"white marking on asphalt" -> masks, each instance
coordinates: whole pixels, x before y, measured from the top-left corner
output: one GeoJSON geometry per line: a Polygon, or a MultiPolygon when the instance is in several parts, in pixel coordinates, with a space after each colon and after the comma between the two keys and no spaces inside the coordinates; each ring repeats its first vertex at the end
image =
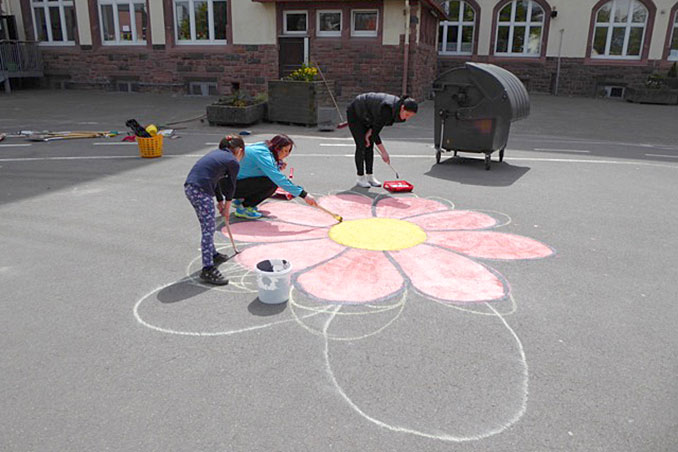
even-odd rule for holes
{"type": "Polygon", "coordinates": [[[670,155],[652,154],[645,154],[645,156],[652,157],[657,157],[674,158],[678,158],[678,155],[670,155]]]}
{"type": "Polygon", "coordinates": [[[328,330],[329,326],[342,306],[337,306],[325,324],[323,330],[323,335],[325,339],[324,355],[326,371],[331,381],[340,395],[350,407],[365,419],[379,426],[395,432],[406,433],[418,436],[437,440],[455,442],[463,442],[480,440],[503,432],[517,422],[526,412],[528,395],[529,373],[524,348],[519,338],[515,332],[506,321],[503,316],[488,303],[486,303],[487,307],[491,309],[509,331],[515,340],[521,359],[523,380],[521,385],[523,394],[520,407],[516,413],[506,422],[502,425],[475,435],[459,436],[439,432],[433,433],[428,433],[405,427],[395,426],[391,425],[372,417],[360,409],[348,396],[338,383],[331,365],[329,355],[329,339],[328,330]]]}
{"type": "Polygon", "coordinates": [[[109,145],[137,145],[137,143],[135,142],[96,142],[92,144],[96,146],[109,145]]]}
{"type": "MultiPolygon", "coordinates": [[[[253,326],[232,330],[214,332],[182,331],[174,330],[153,325],[142,319],[138,311],[141,304],[152,295],[170,286],[177,284],[181,281],[166,284],[151,291],[138,300],[133,309],[133,313],[136,320],[141,324],[153,330],[165,333],[177,335],[205,337],[224,336],[258,330],[277,325],[295,322],[294,318],[276,321],[260,325],[253,326]]],[[[302,317],[306,318],[312,317],[320,314],[320,312],[315,312],[302,317]]]]}
{"type": "Polygon", "coordinates": [[[115,159],[139,159],[139,156],[81,156],[79,157],[46,157],[24,158],[12,158],[0,159],[0,161],[5,162],[20,162],[24,161],[28,162],[33,161],[39,161],[72,160],[84,160],[115,159]]]}
{"type": "Polygon", "coordinates": [[[324,147],[353,147],[354,145],[355,144],[349,143],[344,144],[342,143],[320,143],[319,146],[324,147]]]}
{"type": "Polygon", "coordinates": [[[0,147],[25,147],[32,146],[32,144],[0,144],[0,147]]]}
{"type": "Polygon", "coordinates": [[[535,151],[540,151],[557,152],[561,152],[582,153],[589,153],[592,151],[586,150],[581,150],[565,149],[545,148],[534,148],[535,151]]]}

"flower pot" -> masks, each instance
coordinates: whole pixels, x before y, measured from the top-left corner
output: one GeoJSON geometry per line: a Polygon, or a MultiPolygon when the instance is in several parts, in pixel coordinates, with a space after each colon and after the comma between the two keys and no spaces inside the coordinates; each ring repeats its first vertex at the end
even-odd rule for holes
{"type": "Polygon", "coordinates": [[[674,105],[678,104],[678,90],[674,89],[659,88],[659,89],[632,87],[628,87],[625,91],[624,99],[630,102],[653,104],[674,105]]]}
{"type": "MultiPolygon", "coordinates": [[[[319,105],[328,105],[330,98],[325,84],[321,81],[311,81],[269,80],[268,85],[268,110],[267,119],[272,122],[280,122],[312,126],[318,123],[317,114],[319,105]]],[[[333,86],[332,82],[328,82],[329,86],[333,86]]]]}
{"type": "Polygon", "coordinates": [[[211,105],[207,106],[207,120],[210,125],[249,125],[257,122],[264,118],[266,103],[260,103],[258,104],[242,107],[223,105],[211,105]]]}

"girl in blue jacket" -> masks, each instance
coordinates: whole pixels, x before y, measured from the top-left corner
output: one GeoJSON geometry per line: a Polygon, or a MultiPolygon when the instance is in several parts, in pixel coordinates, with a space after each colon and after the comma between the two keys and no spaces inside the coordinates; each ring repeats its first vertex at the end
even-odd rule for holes
{"type": "Polygon", "coordinates": [[[186,197],[194,208],[200,224],[202,236],[201,242],[202,262],[203,267],[199,277],[204,281],[216,285],[228,285],[228,280],[224,278],[215,266],[226,261],[226,256],[217,252],[214,245],[215,221],[215,211],[213,197],[217,199],[217,208],[227,222],[231,204],[236,188],[236,179],[240,167],[239,162],[243,157],[245,143],[240,137],[228,135],[219,142],[219,149],[210,152],[198,160],[190,171],[184,185],[186,197]]]}
{"type": "Polygon", "coordinates": [[[240,163],[240,170],[237,177],[237,185],[233,203],[236,208],[235,215],[242,218],[251,219],[257,219],[262,217],[262,213],[257,208],[258,204],[273,195],[277,187],[281,187],[295,197],[301,197],[309,206],[317,206],[316,200],[301,187],[291,182],[282,172],[288,166],[284,160],[291,154],[294,143],[287,135],[280,134],[267,141],[246,145],[245,156],[240,163]]]}

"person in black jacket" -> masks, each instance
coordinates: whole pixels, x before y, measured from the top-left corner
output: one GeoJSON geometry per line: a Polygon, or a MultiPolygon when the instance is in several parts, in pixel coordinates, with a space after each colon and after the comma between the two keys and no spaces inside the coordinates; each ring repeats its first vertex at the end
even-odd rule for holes
{"type": "Polygon", "coordinates": [[[358,178],[356,182],[359,187],[381,186],[380,182],[373,177],[374,146],[375,144],[384,162],[390,165],[390,157],[383,144],[379,135],[383,127],[392,125],[396,122],[403,122],[415,115],[418,109],[418,105],[416,101],[408,96],[399,97],[384,93],[375,93],[371,92],[358,95],[347,108],[347,116],[348,124],[356,145],[355,160],[358,178]]]}
{"type": "Polygon", "coordinates": [[[201,229],[201,250],[203,267],[199,278],[208,283],[216,285],[228,285],[228,280],[224,278],[215,266],[226,261],[226,256],[217,252],[214,243],[214,235],[216,227],[215,216],[215,210],[213,198],[216,197],[218,210],[227,222],[232,200],[236,189],[237,176],[240,166],[239,161],[243,158],[245,145],[243,140],[239,137],[228,135],[219,142],[219,149],[211,151],[198,160],[190,171],[184,184],[185,194],[197,214],[201,229]]]}

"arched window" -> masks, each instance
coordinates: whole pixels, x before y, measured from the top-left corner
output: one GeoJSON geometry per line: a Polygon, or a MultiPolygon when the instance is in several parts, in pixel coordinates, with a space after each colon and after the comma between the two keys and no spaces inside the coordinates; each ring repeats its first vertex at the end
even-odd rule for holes
{"type": "Polygon", "coordinates": [[[674,15],[671,27],[672,27],[672,34],[669,49],[668,59],[672,61],[678,61],[678,9],[674,14],[674,15]]]}
{"type": "Polygon", "coordinates": [[[649,12],[645,5],[638,0],[611,0],[598,8],[595,12],[595,21],[591,57],[596,58],[625,59],[640,59],[642,54],[646,30],[648,22],[649,12]]]}
{"type": "Polygon", "coordinates": [[[497,24],[495,50],[495,55],[539,57],[541,53],[545,21],[545,11],[535,0],[512,0],[499,10],[497,18],[497,24]]]}
{"type": "Polygon", "coordinates": [[[443,5],[448,15],[449,20],[440,22],[440,30],[438,40],[438,50],[440,54],[469,55],[473,53],[474,48],[475,34],[476,12],[468,1],[446,1],[443,5]]]}

